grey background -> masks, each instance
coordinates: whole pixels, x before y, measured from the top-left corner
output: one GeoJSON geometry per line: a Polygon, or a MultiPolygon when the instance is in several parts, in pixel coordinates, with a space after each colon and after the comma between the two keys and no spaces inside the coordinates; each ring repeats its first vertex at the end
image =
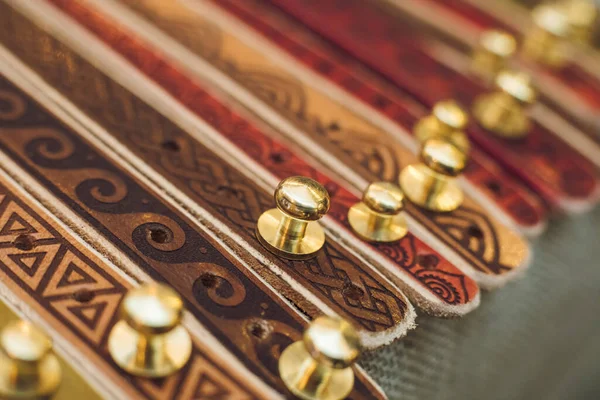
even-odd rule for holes
{"type": "Polygon", "coordinates": [[[361,363],[383,387],[390,398],[407,400],[420,399],[512,399],[600,399],[600,285],[600,208],[585,215],[554,217],[544,235],[532,241],[534,260],[525,277],[496,291],[483,293],[481,307],[462,319],[450,320],[428,317],[419,312],[418,327],[402,340],[377,351],[365,354],[361,363]]]}

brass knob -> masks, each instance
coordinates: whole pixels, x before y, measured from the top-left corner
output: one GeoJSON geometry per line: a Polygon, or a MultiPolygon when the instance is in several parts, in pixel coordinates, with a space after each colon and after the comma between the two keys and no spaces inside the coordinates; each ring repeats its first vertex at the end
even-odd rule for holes
{"type": "Polygon", "coordinates": [[[464,131],[467,126],[469,118],[467,113],[455,100],[445,100],[435,104],[432,110],[432,114],[423,118],[417,122],[413,130],[416,138],[422,143],[431,138],[441,137],[449,141],[464,152],[468,153],[470,149],[470,142],[464,131]]]}
{"type": "Polygon", "coordinates": [[[506,68],[508,59],[516,52],[517,45],[515,38],[507,32],[500,30],[486,30],[481,35],[479,39],[478,44],[474,49],[472,55],[472,60],[471,69],[476,74],[487,81],[493,80],[498,73],[506,68]]]}
{"type": "Polygon", "coordinates": [[[37,327],[26,321],[16,321],[8,324],[0,333],[0,398],[9,398],[30,399],[50,396],[55,392],[61,382],[61,368],[57,358],[52,351],[52,340],[37,327]]]}
{"type": "Polygon", "coordinates": [[[156,378],[168,376],[183,367],[190,357],[192,346],[190,336],[181,323],[184,306],[181,297],[171,288],[162,284],[152,283],[130,290],[121,303],[121,319],[113,328],[109,336],[108,345],[109,351],[113,359],[121,368],[135,376],[156,378]]]}
{"type": "Polygon", "coordinates": [[[270,251],[280,256],[291,259],[305,259],[315,256],[317,251],[322,247],[325,241],[324,231],[316,221],[323,217],[329,209],[330,199],[327,190],[317,182],[309,178],[298,176],[287,178],[280,182],[275,191],[274,196],[277,208],[268,210],[261,215],[257,223],[256,234],[260,242],[270,251]]]}
{"type": "Polygon", "coordinates": [[[574,42],[582,44],[588,44],[590,41],[598,14],[597,6],[590,0],[567,0],[559,4],[559,7],[566,14],[569,26],[569,38],[574,42]]]}
{"type": "Polygon", "coordinates": [[[462,191],[454,178],[460,174],[465,168],[467,163],[467,155],[447,140],[436,138],[427,140],[423,145],[420,154],[421,163],[410,165],[403,169],[399,178],[400,186],[406,196],[412,203],[429,210],[441,212],[446,212],[454,210],[462,204],[464,197],[462,191]]]}
{"type": "Polygon", "coordinates": [[[366,240],[376,242],[390,242],[398,240],[405,236],[407,232],[407,225],[405,219],[402,214],[404,195],[402,191],[397,185],[387,182],[377,182],[369,185],[364,194],[361,202],[357,203],[351,207],[348,213],[348,219],[352,228],[357,235],[366,240]]]}
{"type": "Polygon", "coordinates": [[[571,31],[571,28],[568,16],[564,8],[557,4],[541,4],[532,11],[532,20],[533,24],[526,36],[523,45],[523,54],[525,57],[550,67],[562,67],[570,57],[570,50],[568,43],[571,31]]]}
{"type": "Polygon", "coordinates": [[[282,379],[290,391],[297,397],[307,400],[336,400],[345,398],[352,390],[354,383],[354,374],[352,366],[360,355],[361,349],[359,337],[354,328],[347,322],[341,319],[321,315],[312,322],[304,333],[303,340],[295,342],[283,351],[279,360],[279,371],[282,379]]]}
{"type": "Polygon", "coordinates": [[[536,91],[528,74],[522,72],[504,71],[497,76],[496,81],[497,91],[477,97],[473,107],[473,115],[480,125],[501,137],[516,139],[524,137],[529,131],[530,123],[527,111],[527,107],[536,101],[536,91]]]}

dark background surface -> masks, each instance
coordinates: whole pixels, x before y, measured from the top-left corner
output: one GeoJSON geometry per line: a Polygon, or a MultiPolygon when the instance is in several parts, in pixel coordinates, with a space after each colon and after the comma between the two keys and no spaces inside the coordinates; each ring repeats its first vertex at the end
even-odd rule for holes
{"type": "Polygon", "coordinates": [[[419,312],[418,327],[402,340],[363,357],[362,365],[377,379],[391,399],[488,399],[547,399],[600,399],[600,208],[590,213],[553,219],[544,235],[532,241],[534,260],[525,277],[493,292],[484,292],[480,308],[462,319],[448,320],[428,317],[419,312]]]}

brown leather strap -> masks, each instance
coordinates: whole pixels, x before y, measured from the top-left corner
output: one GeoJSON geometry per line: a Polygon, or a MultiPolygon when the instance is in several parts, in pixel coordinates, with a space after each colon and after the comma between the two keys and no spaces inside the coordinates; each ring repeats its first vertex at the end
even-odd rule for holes
{"type": "MultiPolygon", "coordinates": [[[[174,384],[180,385],[180,393],[202,393],[213,384],[222,392],[245,399],[262,398],[260,391],[249,382],[239,379],[236,365],[223,363],[222,357],[197,338],[189,365],[168,380],[163,386],[123,373],[112,361],[107,349],[107,339],[112,327],[118,319],[119,303],[132,284],[131,280],[125,279],[121,273],[94,254],[89,247],[77,240],[27,193],[17,188],[13,181],[0,174],[0,270],[3,276],[0,297],[20,308],[27,308],[27,317],[42,321],[51,328],[50,335],[58,338],[57,345],[67,347],[68,354],[84,358],[76,361],[78,365],[89,363],[85,368],[87,375],[94,374],[95,385],[101,385],[104,394],[110,396],[125,395],[135,397],[143,396],[168,399],[181,398],[174,384]]],[[[79,397],[88,392],[86,399],[92,400],[96,396],[79,377],[69,368],[55,399],[79,397]]],[[[19,95],[12,91],[12,99],[3,86],[0,99],[9,103],[19,95]]],[[[3,108],[0,125],[5,125],[8,109],[3,108]]]]}

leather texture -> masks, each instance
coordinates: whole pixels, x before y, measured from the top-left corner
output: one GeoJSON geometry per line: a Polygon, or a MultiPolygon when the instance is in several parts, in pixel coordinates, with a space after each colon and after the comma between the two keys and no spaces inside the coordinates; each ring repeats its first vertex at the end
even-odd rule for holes
{"type": "MultiPolygon", "coordinates": [[[[327,173],[323,163],[240,109],[232,98],[204,82],[116,23],[76,1],[47,0],[72,16],[262,166],[281,178],[301,172],[324,183],[335,201],[329,217],[336,225],[316,260],[287,262],[265,252],[254,238],[254,224],[261,212],[273,206],[271,194],[257,178],[239,172],[222,153],[198,140],[113,79],[92,59],[82,56],[46,31],[6,4],[0,0],[0,42],[57,91],[39,94],[18,79],[0,76],[0,163],[12,178],[0,177],[0,270],[8,278],[0,284],[82,354],[105,383],[138,398],[262,398],[267,396],[240,374],[243,366],[280,392],[287,394],[277,374],[277,360],[282,348],[299,339],[307,320],[323,311],[306,297],[306,292],[350,321],[366,336],[386,335],[404,324],[413,311],[400,289],[373,269],[336,232],[349,231],[345,214],[358,197],[338,175],[327,173]],[[105,346],[109,330],[118,319],[118,303],[137,278],[117,262],[124,259],[152,278],[169,283],[184,297],[192,319],[217,338],[242,364],[229,363],[196,332],[192,359],[181,372],[167,379],[147,381],[123,374],[111,361],[105,346]],[[186,205],[185,198],[212,217],[210,222],[186,205]],[[16,236],[32,237],[32,248],[20,248],[16,236]],[[243,238],[248,247],[236,243],[221,225],[243,238]],[[116,249],[109,254],[100,243],[107,242],[116,249]],[[256,259],[250,249],[256,248],[263,258],[256,259]],[[60,211],[68,208],[70,224],[60,211]]],[[[597,341],[600,294],[595,284],[600,280],[595,245],[600,214],[553,222],[548,235],[533,244],[537,259],[528,277],[484,297],[483,308],[458,321],[420,316],[418,329],[385,349],[366,354],[361,365],[384,386],[390,399],[527,398],[585,398],[599,393],[594,356],[600,350],[597,341]]],[[[174,17],[165,5],[162,13],[149,12],[153,0],[119,0],[146,17],[262,100],[365,179],[394,180],[403,164],[415,158],[408,151],[391,146],[377,133],[364,135],[353,113],[330,106],[317,92],[286,74],[273,74],[267,64],[212,22],[174,17]],[[191,34],[183,21],[193,21],[195,36],[191,34]],[[254,61],[265,68],[250,71],[254,61]]],[[[383,90],[386,80],[356,64],[352,74],[334,64],[348,58],[343,52],[320,56],[319,51],[334,48],[310,33],[274,31],[275,19],[297,26],[267,1],[250,0],[242,5],[225,0],[220,5],[279,42],[280,47],[306,65],[409,128],[433,101],[411,91],[383,90]],[[274,20],[250,12],[254,6],[273,10],[274,20]]],[[[446,219],[412,208],[409,212],[449,246],[457,246],[479,273],[500,277],[523,265],[514,260],[527,258],[504,247],[527,249],[527,245],[469,200],[464,208],[446,219]]],[[[479,300],[477,284],[412,234],[397,244],[362,245],[393,262],[398,276],[406,273],[441,304],[460,307],[479,300]]],[[[470,177],[515,218],[527,214],[532,224],[544,219],[544,209],[481,157],[468,172],[470,177]],[[500,190],[486,183],[496,179],[500,190]]],[[[383,398],[362,369],[357,368],[358,381],[351,398],[383,398]]],[[[566,173],[553,183],[572,194],[585,196],[587,178],[573,180],[566,173]]],[[[66,383],[77,382],[58,395],[95,397],[70,370],[66,383]]],[[[547,147],[539,162],[559,161],[560,168],[582,164],[556,159],[547,147]]],[[[353,0],[335,3],[340,15],[352,8],[353,0]]],[[[435,85],[455,93],[443,76],[435,85]]],[[[464,100],[480,90],[467,85],[464,100]]]]}
{"type": "MultiPolygon", "coordinates": [[[[323,249],[315,259],[300,262],[284,260],[271,255],[260,246],[254,235],[256,221],[262,212],[273,207],[272,195],[259,187],[181,129],[99,71],[64,45],[26,23],[19,23],[22,29],[32,28],[37,38],[28,42],[25,51],[18,50],[16,42],[10,47],[43,77],[132,151],[200,205],[216,215],[221,216],[226,225],[252,244],[271,262],[299,281],[340,314],[355,322],[357,328],[368,331],[381,332],[392,328],[403,319],[407,307],[406,300],[399,290],[382,279],[332,240],[328,241],[323,249]],[[363,287],[357,289],[363,294],[356,300],[346,299],[351,282],[361,282],[363,287]],[[70,73],[63,62],[66,57],[76,67],[67,80],[64,75],[70,73]],[[87,85],[73,85],[69,82],[86,80],[87,85]],[[96,96],[89,96],[90,91],[95,91],[96,96]]],[[[237,127],[235,115],[222,106],[212,113],[214,124],[233,124],[237,127]]],[[[288,295],[293,297],[292,289],[276,284],[282,279],[269,278],[288,295]]],[[[192,254],[195,250],[191,245],[185,252],[192,254]]],[[[186,242],[193,242],[192,237],[186,234],[186,242]]],[[[154,210],[151,204],[147,204],[145,210],[154,210]]],[[[252,262],[252,255],[242,255],[252,262]]],[[[206,110],[211,106],[207,99],[206,110]]],[[[210,255],[208,250],[203,254],[210,255]]]]}
{"type": "MultiPolygon", "coordinates": [[[[278,350],[299,339],[306,323],[304,315],[294,308],[236,257],[228,253],[195,222],[167,202],[163,198],[71,128],[60,121],[5,79],[2,83],[7,110],[4,115],[0,147],[16,162],[47,189],[154,279],[171,284],[185,299],[188,311],[193,315],[251,371],[278,390],[286,392],[277,372],[278,350]],[[262,330],[253,328],[258,324],[267,327],[262,330]]],[[[23,29],[20,39],[27,39],[27,46],[15,44],[10,35],[2,35],[3,42],[20,55],[45,56],[45,63],[33,62],[45,79],[56,79],[57,87],[80,90],[79,106],[103,124],[119,124],[107,126],[111,132],[141,136],[158,133],[161,127],[177,129],[157,113],[116,84],[82,61],[76,72],[85,74],[64,78],[72,70],[63,62],[69,51],[3,3],[2,15],[6,17],[6,29],[23,29]],[[89,96],[90,91],[71,83],[96,77],[97,96],[89,96]],[[114,98],[122,99],[124,107],[115,107],[114,98]],[[127,110],[136,110],[140,113],[123,114],[127,110]],[[102,97],[102,93],[111,93],[110,97],[102,97]]],[[[357,326],[376,331],[387,328],[401,321],[408,306],[402,294],[394,287],[365,276],[354,281],[381,287],[383,292],[392,293],[391,302],[376,293],[377,287],[368,293],[372,302],[339,303],[355,307],[370,306],[379,314],[393,315],[366,323],[369,314],[363,312],[357,326]]],[[[343,267],[349,274],[354,268],[368,275],[369,270],[357,263],[339,247],[330,241],[331,250],[322,252],[320,258],[303,263],[290,264],[289,268],[306,267],[325,262],[343,267]]],[[[352,398],[376,398],[380,396],[362,373],[358,371],[358,380],[352,398]]],[[[212,183],[205,190],[213,190],[213,202],[224,206],[223,186],[212,183]]],[[[162,146],[164,139],[154,135],[163,160],[173,157],[171,146],[162,146]]],[[[219,175],[227,169],[226,164],[215,159],[211,165],[219,175]]],[[[238,172],[231,171],[228,176],[233,180],[238,172]]],[[[244,180],[236,188],[242,193],[244,180]]],[[[201,159],[205,164],[210,158],[208,154],[201,159]]]]}

